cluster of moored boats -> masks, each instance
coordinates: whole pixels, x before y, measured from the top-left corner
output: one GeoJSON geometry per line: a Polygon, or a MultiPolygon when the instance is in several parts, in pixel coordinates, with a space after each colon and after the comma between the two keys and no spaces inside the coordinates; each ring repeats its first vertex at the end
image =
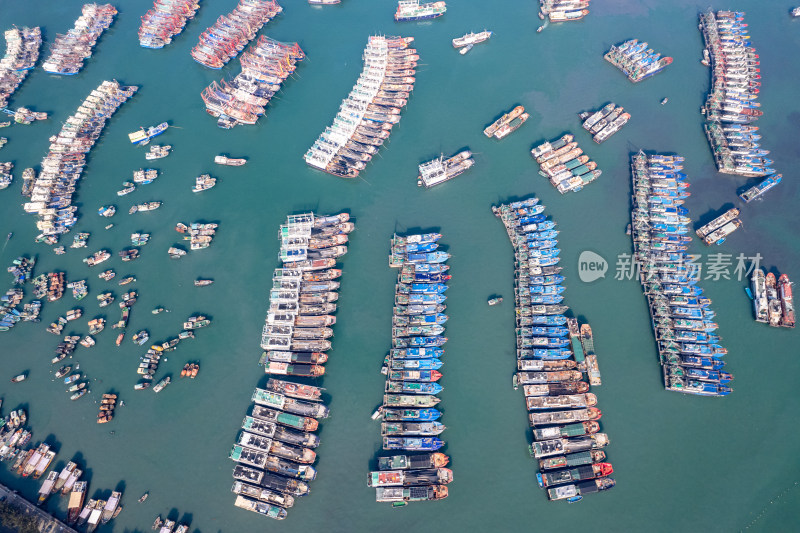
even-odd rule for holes
{"type": "Polygon", "coordinates": [[[267,374],[315,377],[325,374],[323,365],[327,360],[326,351],[332,347],[329,339],[333,334],[331,327],[336,321],[334,314],[337,306],[340,270],[335,268],[336,260],[347,252],[348,234],[355,228],[346,213],[322,217],[308,213],[288,216],[287,223],[281,226],[281,257],[284,267],[275,270],[268,312],[262,334],[261,346],[265,351],[261,361],[267,374]]]}
{"type": "Polygon", "coordinates": [[[727,237],[742,225],[741,220],[737,218],[740,212],[738,208],[732,208],[696,230],[696,234],[701,238],[706,245],[720,244],[724,243],[727,237]]]}
{"type": "MultiPolygon", "coordinates": [[[[700,26],[705,42],[703,63],[711,67],[712,73],[711,88],[702,111],[706,119],[705,129],[716,164],[719,172],[750,177],[774,174],[775,170],[769,167],[773,161],[765,157],[770,153],[761,147],[758,127],[752,125],[763,113],[757,100],[760,84],[759,57],[751,44],[746,26],[743,22],[744,13],[726,11],[712,12],[700,13],[700,26]]],[[[781,176],[771,176],[743,198],[746,202],[758,196],[779,182],[781,176]]]]}
{"type": "Polygon", "coordinates": [[[8,331],[20,321],[40,322],[39,315],[41,308],[41,301],[37,299],[23,305],[22,310],[17,309],[25,296],[21,287],[27,281],[31,281],[32,273],[36,260],[25,257],[17,257],[7,269],[14,277],[13,286],[0,299],[0,332],[8,331]]]}
{"type": "Polygon", "coordinates": [[[600,144],[617,132],[627,123],[630,118],[630,114],[624,111],[623,106],[617,106],[613,102],[608,104],[601,109],[592,113],[586,112],[579,115],[583,123],[583,128],[590,133],[593,137],[594,142],[600,144]]]}
{"type": "Polygon", "coordinates": [[[613,45],[603,58],[618,68],[634,83],[641,81],[661,71],[673,62],[673,57],[661,57],[661,54],[647,48],[647,43],[634,39],[623,42],[619,45],[613,45]]]}
{"type": "MultiPolygon", "coordinates": [[[[177,232],[184,234],[184,240],[190,241],[190,250],[197,250],[207,248],[211,243],[218,227],[217,223],[202,223],[196,222],[189,225],[178,223],[175,228],[177,232]]],[[[174,253],[169,252],[171,256],[174,253]]]]}
{"type": "Polygon", "coordinates": [[[72,205],[72,197],[75,191],[85,163],[85,158],[98,138],[107,120],[116,110],[123,103],[137,91],[137,86],[121,86],[117,81],[103,81],[98,88],[92,91],[74,115],[67,118],[57,136],[52,137],[49,152],[42,161],[41,170],[33,185],[30,201],[23,206],[26,212],[38,214],[37,228],[42,232],[38,239],[51,245],[57,241],[59,235],[67,232],[77,220],[76,207],[72,205]]]}
{"type": "MultiPolygon", "coordinates": [[[[67,524],[87,525],[87,532],[94,531],[97,525],[107,523],[121,512],[122,508],[119,504],[122,493],[114,490],[106,501],[90,499],[84,507],[84,501],[87,491],[88,481],[80,481],[83,472],[74,461],[69,461],[60,472],[55,470],[49,472],[38,491],[37,505],[43,505],[51,495],[60,493],[62,496],[69,495],[67,510],[67,524]]],[[[40,479],[51,465],[57,453],[46,442],[26,449],[32,438],[32,431],[25,429],[27,417],[24,409],[16,409],[0,420],[0,460],[8,463],[10,469],[23,477],[30,477],[35,480],[40,479]]]]}
{"type": "MultiPolygon", "coordinates": [[[[183,324],[183,329],[177,337],[173,337],[159,344],[153,344],[141,358],[137,371],[141,379],[134,387],[135,391],[149,388],[152,384],[160,362],[166,353],[176,350],[180,341],[189,338],[194,338],[194,330],[209,326],[212,321],[203,315],[190,316],[183,324]]],[[[163,378],[153,386],[153,391],[157,393],[163,390],[173,381],[169,375],[163,378]]],[[[153,310],[154,314],[163,311],[163,307],[153,310]]],[[[187,374],[183,373],[182,378],[187,374]]],[[[144,331],[140,333],[148,333],[144,331]]]]}
{"type": "Polygon", "coordinates": [[[539,17],[542,19],[548,18],[550,22],[560,22],[580,20],[590,13],[588,9],[591,0],[540,0],[540,10],[539,17]]]}
{"type": "Polygon", "coordinates": [[[6,108],[9,99],[33,68],[38,58],[41,45],[41,29],[37,27],[24,27],[20,29],[15,27],[4,32],[6,44],[5,54],[0,61],[0,108],[6,108]]]}
{"type": "Polygon", "coordinates": [[[753,301],[755,318],[757,322],[766,323],[774,327],[782,327],[795,328],[795,313],[793,302],[791,283],[787,274],[783,274],[776,280],[775,274],[771,272],[765,275],[764,270],[757,266],[753,271],[751,278],[751,286],[752,292],[749,293],[753,301]]]}
{"type": "MultiPolygon", "coordinates": [[[[441,233],[429,233],[403,236],[394,235],[391,241],[390,267],[399,268],[392,322],[392,347],[381,370],[387,377],[382,404],[372,418],[381,418],[382,449],[393,452],[434,452],[446,444],[439,437],[446,428],[439,420],[442,413],[433,406],[439,405],[442,386],[436,382],[443,376],[439,370],[443,365],[441,358],[447,338],[443,335],[448,317],[444,314],[449,266],[445,264],[450,255],[438,250],[441,233]]],[[[450,459],[443,453],[378,457],[380,471],[369,472],[368,485],[376,488],[376,501],[402,505],[414,501],[446,499],[448,492],[447,484],[453,480],[453,471],[444,467],[450,459]]]]}
{"type": "Polygon", "coordinates": [[[408,47],[414,38],[370,36],[363,55],[364,66],[361,74],[349,95],[343,101],[332,125],[325,130],[304,156],[306,163],[313,167],[339,177],[352,178],[357,177],[388,137],[394,124],[399,123],[401,110],[405,105],[414,86],[417,62],[419,58],[415,49],[408,47]]]}
{"type": "Polygon", "coordinates": [[[484,134],[489,138],[494,137],[498,139],[502,139],[512,132],[517,130],[529,117],[529,114],[525,112],[524,106],[518,105],[509,112],[504,114],[498,119],[486,128],[484,130],[484,134]]]}
{"type": "Polygon", "coordinates": [[[472,153],[468,150],[464,150],[445,160],[443,155],[438,158],[426,162],[419,165],[419,173],[417,182],[418,186],[424,186],[429,188],[449,180],[458,176],[473,166],[475,162],[472,158],[472,153]]]}
{"type": "Polygon", "coordinates": [[[156,49],[162,48],[171,42],[173,37],[182,32],[188,20],[194,17],[196,12],[199,8],[199,0],[155,0],[153,7],[141,19],[141,24],[138,34],[139,42],[142,47],[156,49]]]}
{"type": "Polygon", "coordinates": [[[531,154],[540,166],[539,174],[549,179],[552,185],[562,194],[573,191],[580,191],[584,186],[598,178],[603,172],[597,168],[597,163],[589,159],[588,155],[583,154],[583,150],[579,147],[572,134],[566,134],[560,138],[553,141],[549,141],[535,147],[531,150],[531,154]]]}
{"type": "Polygon", "coordinates": [[[11,183],[13,179],[13,176],[11,172],[14,166],[13,162],[0,162],[0,190],[7,188],[11,183]]]}
{"type": "Polygon", "coordinates": [[[687,235],[691,221],[683,204],[688,195],[686,175],[681,172],[683,157],[657,154],[648,156],[640,152],[633,156],[631,164],[633,187],[631,226],[635,262],[639,269],[639,275],[650,310],[656,343],[666,390],[706,396],[723,396],[730,393],[731,374],[721,371],[725,364],[722,358],[728,351],[719,344],[721,338],[713,332],[719,327],[713,320],[714,315],[709,298],[702,296],[702,289],[696,286],[699,277],[691,269],[687,250],[691,237],[687,235]]]}
{"type": "MultiPolygon", "coordinates": [[[[168,519],[162,519],[160,515],[158,515],[155,520],[151,528],[151,529],[160,533],[188,533],[191,525],[167,518],[168,519]]],[[[142,502],[141,498],[139,501],[142,502]]]]}
{"type": "Polygon", "coordinates": [[[294,376],[292,381],[270,378],[265,389],[255,389],[252,399],[255,404],[250,415],[245,417],[239,437],[229,456],[238,463],[233,472],[235,482],[231,490],[237,495],[235,506],[276,519],[284,519],[295,498],[309,493],[308,482],[316,477],[314,448],[319,445],[319,437],[314,432],[318,427],[318,418],[326,418],[330,409],[321,402],[323,388],[304,384],[297,378],[322,376],[333,332],[330,327],[335,323],[337,292],[342,271],[335,268],[337,258],[347,252],[347,236],[354,228],[347,214],[319,217],[312,213],[287,216],[287,223],[281,226],[281,257],[284,267],[275,270],[266,321],[262,334],[261,346],[265,351],[260,361],[268,375],[294,376]]]}
{"type": "Polygon", "coordinates": [[[238,124],[255,124],[259,117],[265,113],[265,108],[273,97],[281,88],[283,81],[295,71],[297,62],[305,59],[305,54],[297,43],[283,43],[262,35],[255,44],[240,57],[242,71],[229,82],[224,79],[219,83],[213,82],[201,94],[208,113],[218,119],[218,126],[228,129],[238,124]]]}
{"type": "Polygon", "coordinates": [[[105,393],[102,396],[96,423],[101,424],[109,422],[113,419],[114,411],[117,405],[117,394],[105,393]]]}
{"type": "Polygon", "coordinates": [[[54,42],[51,47],[50,56],[44,61],[42,68],[46,71],[54,74],[73,75],[79,72],[83,67],[83,63],[86,58],[91,57],[93,48],[98,38],[112,23],[117,10],[113,5],[109,4],[100,5],[92,3],[83,5],[82,14],[75,22],[73,27],[65,34],[57,34],[54,42]]]}
{"type": "Polygon", "coordinates": [[[220,69],[231,59],[237,55],[256,35],[263,26],[283,10],[275,0],[240,0],[233,12],[219,18],[213,26],[205,30],[200,36],[198,44],[191,51],[192,58],[200,64],[213,69],[220,69]]]}
{"type": "Polygon", "coordinates": [[[533,443],[529,450],[539,464],[538,483],[546,489],[549,500],[579,501],[585,495],[612,488],[616,482],[607,476],[613,472],[611,464],[604,462],[605,453],[599,449],[609,444],[608,435],[599,432],[601,414],[595,394],[589,392],[591,386],[601,386],[601,378],[595,352],[592,331],[588,324],[579,325],[577,319],[564,316],[570,308],[563,304],[564,278],[560,273],[555,222],[547,219],[536,197],[493,208],[493,213],[502,220],[515,251],[515,278],[517,371],[513,379],[514,387],[523,386],[530,424],[533,428],[533,443]],[[585,372],[588,382],[583,381],[585,372]]]}

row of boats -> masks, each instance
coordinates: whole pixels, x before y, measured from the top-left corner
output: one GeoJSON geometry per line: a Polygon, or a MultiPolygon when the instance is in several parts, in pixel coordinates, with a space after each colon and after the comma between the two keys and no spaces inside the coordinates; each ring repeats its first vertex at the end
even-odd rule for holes
{"type": "Polygon", "coordinates": [[[207,248],[212,241],[218,227],[217,223],[204,223],[196,222],[189,225],[178,223],[175,228],[177,232],[184,234],[184,240],[190,240],[190,250],[197,250],[207,248]]]}
{"type": "Polygon", "coordinates": [[[15,27],[4,32],[6,44],[5,53],[0,62],[0,108],[5,108],[8,104],[9,99],[34,67],[38,59],[42,40],[40,27],[27,27],[19,28],[15,27]]]}
{"type": "Polygon", "coordinates": [[[162,48],[166,45],[171,43],[173,37],[181,33],[189,19],[193,18],[199,8],[199,0],[155,0],[153,7],[141,19],[141,25],[138,32],[139,43],[142,47],[154,49],[162,48]]]}
{"type": "MultiPolygon", "coordinates": [[[[394,452],[435,452],[446,444],[439,437],[446,428],[439,420],[441,412],[437,407],[442,386],[437,382],[441,377],[442,357],[447,339],[444,335],[447,316],[444,312],[449,268],[445,263],[450,255],[438,250],[441,233],[428,233],[403,236],[394,235],[391,241],[391,266],[399,269],[392,320],[392,347],[381,370],[386,375],[383,402],[372,418],[381,418],[382,450],[394,452]]],[[[447,486],[453,479],[452,471],[444,467],[450,459],[442,453],[426,453],[422,455],[378,456],[379,471],[369,472],[368,485],[376,489],[376,501],[401,506],[413,501],[446,499],[448,492],[447,486]]]]}
{"type": "Polygon", "coordinates": [[[11,183],[13,179],[13,175],[11,172],[14,166],[13,162],[0,162],[0,190],[7,188],[11,183]]]}
{"type": "MultiPolygon", "coordinates": [[[[69,461],[60,472],[53,470],[48,473],[38,491],[37,505],[43,505],[52,494],[69,495],[67,509],[67,524],[87,525],[87,531],[92,532],[99,524],[106,524],[120,513],[122,509],[120,502],[123,493],[114,490],[107,500],[97,500],[91,499],[84,505],[88,482],[80,480],[84,471],[79,468],[76,462],[69,461]]],[[[41,478],[53,462],[56,452],[46,442],[26,449],[32,438],[32,431],[25,429],[27,418],[24,409],[16,409],[0,420],[0,461],[7,462],[11,470],[24,477],[30,477],[35,480],[41,478]]]]}
{"type": "Polygon", "coordinates": [[[782,327],[795,328],[795,313],[793,302],[791,283],[787,274],[783,274],[776,280],[775,274],[771,272],[766,275],[761,267],[755,267],[751,276],[751,295],[753,302],[755,318],[757,322],[766,323],[774,327],[782,327]]]}
{"type": "Polygon", "coordinates": [[[339,177],[356,178],[390,134],[392,128],[400,119],[400,114],[414,86],[418,56],[415,49],[409,47],[413,37],[398,37],[370,36],[363,55],[364,67],[350,94],[344,99],[331,125],[323,132],[303,157],[309,166],[339,177]]]}
{"type": "Polygon", "coordinates": [[[740,212],[739,208],[732,208],[696,230],[696,234],[701,238],[706,245],[710,245],[715,244],[719,245],[725,242],[726,238],[737,229],[742,226],[741,220],[737,218],[740,212]]]}
{"type": "Polygon", "coordinates": [[[518,105],[509,112],[504,114],[498,119],[490,125],[484,129],[484,134],[489,138],[494,137],[500,140],[516,130],[529,118],[529,114],[525,112],[524,106],[518,105]]]}
{"type": "Polygon", "coordinates": [[[634,83],[641,81],[658,73],[673,62],[673,57],[664,57],[648,48],[648,43],[632,39],[611,47],[603,57],[609,62],[618,68],[634,83]]]}
{"type": "Polygon", "coordinates": [[[333,331],[339,282],[342,271],[335,268],[336,257],[323,257],[325,251],[338,248],[337,257],[346,252],[347,235],[355,228],[345,213],[329,216],[317,216],[313,213],[290,215],[280,229],[281,245],[280,258],[284,266],[275,270],[267,315],[260,345],[265,351],[260,361],[270,376],[292,376],[291,380],[269,378],[265,389],[256,389],[252,395],[253,408],[242,424],[242,430],[230,453],[231,459],[238,463],[233,472],[235,482],[231,490],[237,495],[234,506],[280,520],[284,519],[295,498],[310,492],[308,483],[316,477],[314,448],[319,445],[319,437],[314,433],[319,427],[318,419],[328,417],[329,409],[322,401],[322,387],[304,384],[300,378],[322,376],[333,331]]]}
{"type": "Polygon", "coordinates": [[[468,150],[464,150],[445,160],[442,154],[439,158],[419,164],[419,173],[417,182],[418,186],[424,186],[430,188],[436,185],[443,183],[460,175],[473,166],[475,162],[472,158],[472,153],[468,150]]]}
{"type": "Polygon", "coordinates": [[[584,186],[598,178],[603,172],[597,168],[597,163],[590,160],[588,155],[585,155],[572,134],[566,134],[558,139],[546,142],[533,148],[531,154],[540,166],[539,174],[548,179],[551,183],[561,194],[580,191],[584,186]]]}
{"type": "Polygon", "coordinates": [[[305,59],[305,54],[297,43],[283,43],[262,35],[255,44],[240,57],[242,71],[229,82],[224,79],[219,83],[215,81],[200,93],[208,113],[218,119],[218,127],[228,129],[238,124],[255,124],[259,116],[263,116],[266,107],[274,95],[279,91],[284,80],[295,71],[297,62],[305,59]]]}
{"type": "Polygon", "coordinates": [[[612,102],[595,112],[589,112],[581,113],[579,116],[583,122],[583,128],[590,133],[593,137],[594,142],[600,144],[617,132],[630,120],[630,113],[625,112],[623,106],[617,106],[612,102]]]}
{"type": "Polygon", "coordinates": [[[117,9],[111,4],[100,5],[92,3],[83,5],[81,15],[75,22],[73,27],[65,34],[57,34],[50,50],[50,56],[42,63],[42,69],[50,73],[65,75],[73,75],[79,72],[83,67],[84,60],[92,55],[93,49],[98,39],[102,34],[113,22],[117,9]]]}
{"type": "Polygon", "coordinates": [[[59,235],[68,232],[77,220],[77,214],[72,205],[73,196],[85,164],[86,155],[100,136],[107,119],[139,89],[135,86],[122,86],[116,81],[104,81],[94,89],[73,115],[67,118],[55,139],[51,142],[48,154],[42,160],[41,171],[37,177],[32,188],[30,201],[24,204],[24,211],[38,215],[37,228],[42,232],[37,239],[48,244],[56,243],[59,235]]]}
{"type": "Polygon", "coordinates": [[[683,157],[658,154],[648,155],[640,152],[632,156],[631,166],[633,187],[631,219],[631,233],[635,259],[644,293],[648,301],[659,359],[662,366],[664,383],[667,390],[705,396],[724,396],[730,393],[731,374],[722,370],[725,364],[722,357],[728,352],[720,343],[720,337],[714,333],[719,326],[713,321],[715,314],[710,307],[712,299],[702,296],[703,290],[696,286],[698,278],[690,269],[687,251],[690,242],[688,210],[683,205],[685,198],[689,196],[687,176],[681,172],[683,157]]]}
{"type": "Polygon", "coordinates": [[[535,197],[492,208],[493,212],[503,222],[515,251],[515,296],[516,308],[517,372],[512,379],[515,389],[522,385],[533,433],[533,442],[530,448],[531,456],[538,460],[539,472],[536,479],[551,501],[566,499],[571,503],[581,500],[586,495],[614,487],[615,481],[609,476],[614,470],[600,449],[609,443],[608,435],[599,432],[602,413],[598,407],[596,395],[590,392],[590,386],[598,386],[602,383],[594,347],[592,330],[588,324],[579,325],[577,319],[566,317],[569,307],[563,304],[564,278],[560,271],[555,224],[543,214],[544,206],[535,197]]]}
{"type": "MultiPolygon", "coordinates": [[[[727,11],[714,12],[710,10],[700,14],[700,26],[705,42],[703,62],[711,68],[711,87],[702,111],[706,119],[705,129],[716,164],[719,172],[752,177],[774,174],[774,169],[770,168],[772,161],[766,157],[770,152],[760,147],[760,136],[753,124],[763,113],[757,100],[761,83],[759,56],[749,39],[747,24],[743,23],[744,13],[727,11]]],[[[763,182],[756,191],[748,191],[747,196],[757,197],[780,181],[780,177],[771,176],[771,180],[763,182]]]]}
{"type": "Polygon", "coordinates": [[[206,30],[200,35],[198,44],[191,51],[192,58],[199,63],[209,68],[220,69],[231,59],[244,49],[249,42],[255,38],[259,30],[269,21],[282,11],[282,7],[274,0],[239,0],[237,6],[231,13],[219,17],[214,25],[206,30]]]}
{"type": "Polygon", "coordinates": [[[540,0],[540,10],[539,17],[542,19],[548,18],[550,22],[560,22],[580,20],[590,13],[588,9],[591,0],[540,0]]]}

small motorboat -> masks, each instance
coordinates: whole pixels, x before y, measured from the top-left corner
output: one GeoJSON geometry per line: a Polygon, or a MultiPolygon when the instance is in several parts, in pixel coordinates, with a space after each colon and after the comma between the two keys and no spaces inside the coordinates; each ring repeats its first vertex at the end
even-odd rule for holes
{"type": "Polygon", "coordinates": [[[468,45],[460,49],[459,52],[462,55],[464,55],[468,53],[474,46],[473,44],[468,44],[468,45]]]}
{"type": "Polygon", "coordinates": [[[25,373],[20,374],[13,378],[11,380],[12,383],[17,383],[23,381],[27,378],[27,372],[23,372],[25,373]]]}
{"type": "Polygon", "coordinates": [[[668,97],[667,99],[666,97],[662,99],[660,103],[661,105],[665,105],[668,101],[668,97]]]}
{"type": "Polygon", "coordinates": [[[149,496],[149,492],[145,492],[138,500],[139,503],[143,503],[148,497],[149,496]]]}

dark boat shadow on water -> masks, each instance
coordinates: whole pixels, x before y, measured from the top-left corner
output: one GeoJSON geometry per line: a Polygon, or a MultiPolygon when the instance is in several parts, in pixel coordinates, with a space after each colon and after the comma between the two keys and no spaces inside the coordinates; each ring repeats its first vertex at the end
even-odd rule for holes
{"type": "Polygon", "coordinates": [[[727,202],[729,203],[724,204],[719,208],[715,210],[710,210],[703,214],[699,216],[695,224],[694,230],[696,230],[720,216],[735,206],[732,202],[727,202]]]}

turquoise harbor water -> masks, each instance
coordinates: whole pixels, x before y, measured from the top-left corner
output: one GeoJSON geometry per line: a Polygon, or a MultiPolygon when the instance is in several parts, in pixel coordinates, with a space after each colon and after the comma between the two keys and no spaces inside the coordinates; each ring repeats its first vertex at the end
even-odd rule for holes
{"type": "MultiPolygon", "coordinates": [[[[0,157],[15,162],[15,182],[0,194],[0,235],[15,234],[0,250],[2,266],[21,254],[38,255],[37,272],[65,270],[69,280],[88,279],[89,298],[45,303],[41,324],[22,323],[0,338],[0,391],[6,413],[20,404],[28,410],[35,442],[45,439],[57,448],[56,468],[76,456],[87,469],[91,497],[123,487],[125,512],[99,531],[148,531],[156,514],[185,518],[198,532],[307,531],[518,531],[527,530],[676,531],[788,531],[800,528],[800,497],[798,452],[797,333],[756,324],[740,280],[701,281],[714,304],[735,392],[725,399],[690,397],[663,391],[647,309],[638,282],[614,280],[616,255],[629,252],[629,153],[641,149],[682,154],[693,194],[685,204],[699,224],[739,202],[734,193],[749,180],[716,174],[698,113],[709,84],[709,71],[700,64],[702,42],[696,14],[708,5],[691,1],[596,1],[585,21],[551,26],[539,35],[536,1],[453,1],[443,18],[427,23],[393,23],[394,1],[344,0],[341,6],[314,9],[301,0],[283,1],[285,12],[261,31],[281,41],[298,41],[308,55],[256,126],[219,130],[198,95],[208,83],[240,71],[236,60],[219,73],[197,65],[188,54],[201,32],[236,4],[235,0],[208,0],[174,43],[159,51],[140,49],[135,32],[150,2],[117,2],[120,14],[78,76],[56,77],[35,69],[11,101],[52,115],[48,122],[0,130],[10,140],[0,157]],[[324,380],[333,415],[321,425],[317,479],[282,524],[232,507],[229,451],[256,385],[266,380],[256,364],[272,269],[278,266],[278,227],[287,214],[306,210],[328,213],[348,210],[358,225],[345,258],[337,325],[324,380]],[[597,392],[618,486],[575,505],[546,502],[526,449],[530,436],[522,395],[511,388],[514,359],[512,248],[490,205],[536,194],[559,226],[568,305],[593,328],[604,384],[597,392]],[[379,445],[379,425],[368,418],[381,399],[384,378],[378,370],[390,343],[390,318],[396,272],[386,265],[392,231],[439,230],[452,255],[442,401],[447,447],[455,477],[448,500],[396,509],[376,504],[365,477],[379,445]],[[301,157],[331,119],[360,72],[362,49],[371,33],[412,35],[421,56],[416,88],[389,142],[358,180],[345,181],[308,169],[301,157]],[[85,312],[73,331],[86,334],[86,320],[100,314],[117,321],[117,306],[97,309],[94,296],[107,285],[80,260],[101,247],[114,251],[107,265],[121,276],[135,273],[140,297],[132,312],[129,333],[146,328],[155,342],[177,334],[186,316],[203,312],[215,322],[171,353],[158,374],[178,374],[186,360],[199,360],[203,368],[195,381],[178,381],[160,394],[132,391],[140,348],[127,339],[118,349],[110,327],[90,350],[78,346],[73,358],[94,381],[88,397],[74,403],[52,379],[50,360],[59,339],[43,329],[76,304],[85,312]],[[49,247],[34,244],[35,218],[21,211],[21,169],[39,164],[60,124],[104,78],[141,86],[140,92],[118,110],[91,153],[76,196],[81,216],[74,230],[92,232],[88,248],[56,257],[49,247]],[[540,175],[528,152],[532,145],[571,130],[604,174],[581,192],[561,197],[540,175]],[[663,72],[635,86],[601,58],[610,45],[634,37],[676,60],[663,72]],[[174,145],[172,156],[154,162],[162,177],[122,199],[114,195],[133,170],[146,166],[142,148],[130,146],[126,133],[166,120],[175,125],[156,142],[174,145]],[[476,152],[477,165],[467,174],[430,191],[417,188],[417,164],[464,147],[476,152]],[[634,117],[617,135],[599,147],[582,131],[576,113],[614,100],[634,117]],[[213,221],[221,224],[212,247],[170,262],[165,250],[177,241],[176,222],[213,221]],[[501,143],[484,138],[481,129],[515,104],[524,104],[532,118],[501,143]],[[610,264],[605,278],[586,285],[578,280],[577,258],[584,249],[600,253],[610,264]],[[99,394],[114,390],[126,402],[109,425],[94,424],[99,394]],[[486,28],[496,33],[463,58],[452,49],[450,38],[486,28]],[[116,255],[135,230],[153,234],[137,261],[123,264],[116,255]],[[195,175],[208,172],[220,179],[213,191],[191,194],[195,175]],[[219,153],[250,158],[245,168],[217,167],[211,161],[219,153]],[[155,212],[127,216],[130,204],[158,199],[165,204],[155,212]],[[110,231],[95,209],[111,202],[121,208],[110,231]],[[501,306],[488,308],[485,298],[496,293],[507,297],[501,306]],[[196,290],[191,280],[211,276],[214,286],[196,290]],[[10,386],[9,379],[27,368],[30,379],[10,386]],[[172,311],[155,317],[148,311],[159,304],[172,311]],[[142,505],[134,501],[147,489],[151,497],[142,505]]],[[[745,227],[711,251],[695,240],[692,253],[762,254],[764,266],[799,278],[800,240],[797,231],[798,99],[800,22],[789,19],[789,2],[745,0],[719,2],[713,7],[744,10],[763,69],[761,139],[785,181],[741,213],[745,227]]],[[[0,26],[43,25],[45,53],[57,32],[65,32],[79,14],[81,2],[0,2],[0,26]]],[[[0,481],[34,499],[39,485],[0,468],[0,481]]],[[[46,507],[63,518],[67,501],[53,498],[46,507]]],[[[123,291],[113,281],[107,286],[119,297],[123,291]]],[[[12,277],[2,274],[4,292],[12,277]]]]}

